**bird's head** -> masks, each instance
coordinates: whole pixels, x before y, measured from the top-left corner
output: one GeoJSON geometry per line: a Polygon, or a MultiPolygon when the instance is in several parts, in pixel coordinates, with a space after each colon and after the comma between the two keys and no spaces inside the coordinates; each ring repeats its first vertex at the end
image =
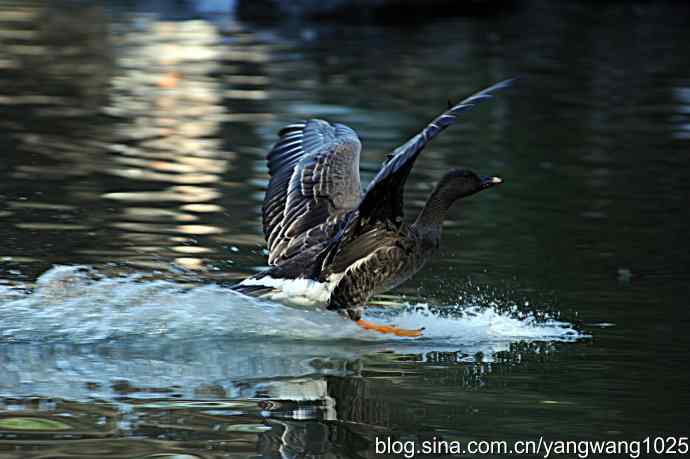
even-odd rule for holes
{"type": "Polygon", "coordinates": [[[501,178],[491,176],[481,177],[472,171],[464,169],[453,169],[446,173],[437,186],[437,190],[442,193],[450,205],[455,200],[469,196],[483,190],[491,188],[504,182],[501,178]]]}

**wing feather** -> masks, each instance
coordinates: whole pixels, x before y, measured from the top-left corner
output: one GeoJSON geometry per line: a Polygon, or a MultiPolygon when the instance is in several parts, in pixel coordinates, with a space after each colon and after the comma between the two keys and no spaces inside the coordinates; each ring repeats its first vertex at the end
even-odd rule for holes
{"type": "Polygon", "coordinates": [[[344,269],[347,265],[356,261],[374,247],[369,244],[376,239],[377,231],[395,231],[403,226],[403,190],[405,182],[419,154],[428,143],[445,128],[454,123],[459,115],[480,103],[493,97],[494,93],[511,85],[514,79],[497,83],[457,103],[429,123],[423,130],[389,154],[381,169],[370,183],[361,201],[354,212],[349,213],[340,226],[337,233],[327,248],[321,264],[322,274],[344,269]]]}
{"type": "Polygon", "coordinates": [[[508,79],[495,84],[459,102],[440,115],[427,125],[423,130],[389,154],[382,168],[370,183],[363,199],[358,207],[359,213],[359,218],[367,218],[388,219],[394,221],[400,221],[403,214],[403,187],[416,159],[425,146],[429,142],[444,129],[455,122],[460,114],[493,97],[494,93],[511,85],[514,79],[508,79]]]}
{"type": "Polygon", "coordinates": [[[359,176],[359,159],[361,144],[357,135],[351,128],[341,124],[331,124],[322,120],[314,119],[285,126],[279,133],[280,139],[267,155],[269,173],[271,177],[263,205],[263,229],[268,245],[270,265],[276,265],[296,252],[291,246],[302,247],[304,242],[299,239],[306,231],[312,231],[307,240],[322,240],[326,237],[319,237],[314,233],[322,226],[324,231],[331,226],[326,224],[329,217],[340,215],[355,208],[361,197],[361,186],[359,176]]]}

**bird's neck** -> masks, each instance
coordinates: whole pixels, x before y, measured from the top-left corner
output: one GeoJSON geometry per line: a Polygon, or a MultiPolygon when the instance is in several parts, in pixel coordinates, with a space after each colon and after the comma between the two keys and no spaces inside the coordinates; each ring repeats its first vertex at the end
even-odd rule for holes
{"type": "Polygon", "coordinates": [[[448,211],[454,200],[450,198],[444,189],[436,188],[429,197],[423,208],[419,214],[413,226],[421,237],[424,244],[430,248],[437,248],[440,242],[442,227],[448,211]]]}

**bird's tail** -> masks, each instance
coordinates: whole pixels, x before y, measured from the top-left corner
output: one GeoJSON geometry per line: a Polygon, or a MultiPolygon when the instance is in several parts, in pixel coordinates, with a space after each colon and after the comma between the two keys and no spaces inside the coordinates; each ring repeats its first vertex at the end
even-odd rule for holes
{"type": "Polygon", "coordinates": [[[260,297],[275,290],[273,287],[261,285],[247,285],[239,283],[241,284],[236,284],[230,287],[233,290],[246,295],[254,297],[260,297]]]}

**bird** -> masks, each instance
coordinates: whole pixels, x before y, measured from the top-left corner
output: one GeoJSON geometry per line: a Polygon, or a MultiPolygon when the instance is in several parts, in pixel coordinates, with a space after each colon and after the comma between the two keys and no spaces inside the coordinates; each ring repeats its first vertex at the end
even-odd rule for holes
{"type": "Polygon", "coordinates": [[[381,168],[363,192],[359,174],[361,143],[355,131],[346,125],[315,119],[287,125],[278,132],[279,138],[267,155],[269,181],[262,207],[262,223],[268,251],[268,268],[234,285],[233,289],[244,294],[295,305],[324,307],[354,321],[363,329],[406,337],[419,337],[424,329],[406,329],[374,323],[362,319],[364,308],[371,297],[397,287],[418,272],[439,248],[443,223],[450,208],[455,201],[501,184],[503,179],[493,176],[482,177],[470,170],[453,168],[446,173],[436,185],[414,222],[408,223],[403,220],[403,194],[405,183],[416,160],[426,145],[443,130],[455,122],[460,114],[493,97],[494,93],[511,85],[514,79],[499,82],[454,104],[428,124],[420,132],[388,154],[381,168]]]}

